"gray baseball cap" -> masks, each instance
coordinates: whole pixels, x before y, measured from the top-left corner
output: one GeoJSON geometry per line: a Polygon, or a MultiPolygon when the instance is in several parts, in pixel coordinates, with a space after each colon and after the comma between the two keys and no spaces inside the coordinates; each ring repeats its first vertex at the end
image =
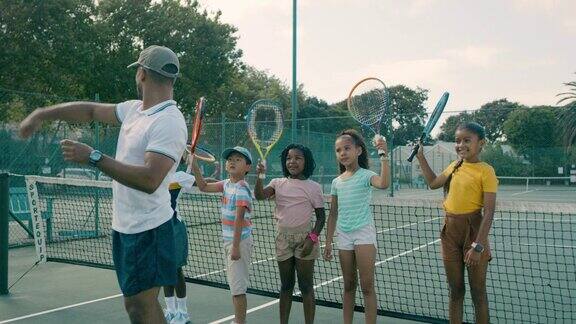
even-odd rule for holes
{"type": "Polygon", "coordinates": [[[252,164],[253,159],[252,158],[251,154],[248,149],[245,148],[240,146],[235,146],[237,147],[229,148],[225,149],[222,154],[222,159],[226,159],[233,153],[238,153],[242,155],[246,158],[248,164],[252,164]]]}
{"type": "Polygon", "coordinates": [[[176,55],[171,49],[163,46],[151,45],[143,50],[140,54],[138,61],[128,65],[128,68],[136,66],[140,66],[158,73],[169,78],[174,78],[178,77],[180,69],[178,57],[176,55]]]}

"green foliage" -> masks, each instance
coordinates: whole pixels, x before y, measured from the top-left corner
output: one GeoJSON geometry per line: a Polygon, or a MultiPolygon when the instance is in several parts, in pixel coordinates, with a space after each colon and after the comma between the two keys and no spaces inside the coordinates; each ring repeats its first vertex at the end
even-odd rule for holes
{"type": "Polygon", "coordinates": [[[449,116],[441,126],[440,128],[441,130],[440,134],[437,137],[438,140],[449,142],[454,142],[455,131],[460,124],[468,122],[475,120],[474,119],[473,115],[467,112],[463,112],[457,115],[449,116]]]}
{"type": "MultiPolygon", "coordinates": [[[[426,116],[426,111],[424,104],[428,97],[428,90],[417,88],[415,90],[403,85],[388,87],[390,104],[386,114],[384,115],[381,127],[381,134],[385,135],[389,140],[393,137],[394,145],[405,145],[418,139],[424,129],[423,121],[426,116]]],[[[333,105],[334,111],[347,111],[347,102],[344,100],[333,105]]]]}
{"type": "Polygon", "coordinates": [[[441,127],[441,132],[438,136],[438,140],[449,141],[453,141],[455,132],[458,125],[464,123],[472,121],[476,122],[485,127],[487,140],[491,142],[504,140],[502,126],[506,120],[509,114],[516,110],[516,109],[525,107],[517,103],[510,102],[506,99],[501,99],[481,105],[481,108],[470,113],[465,111],[455,116],[450,116],[441,127]]]}
{"type": "Polygon", "coordinates": [[[490,164],[494,168],[497,175],[516,176],[529,176],[530,174],[526,164],[522,162],[522,158],[511,154],[505,153],[501,144],[496,144],[494,145],[490,145],[485,148],[481,154],[481,160],[490,164]]]}
{"type": "Polygon", "coordinates": [[[562,97],[558,102],[558,104],[568,102],[557,112],[560,123],[559,124],[565,145],[568,146],[572,145],[576,143],[576,80],[571,82],[565,83],[563,84],[569,88],[568,92],[561,93],[557,95],[562,97]]]}
{"type": "Polygon", "coordinates": [[[523,154],[527,153],[530,149],[553,147],[558,146],[557,121],[553,110],[549,107],[535,107],[531,108],[526,108],[517,110],[510,114],[509,118],[504,122],[503,129],[506,136],[507,140],[519,153],[523,154]]]}

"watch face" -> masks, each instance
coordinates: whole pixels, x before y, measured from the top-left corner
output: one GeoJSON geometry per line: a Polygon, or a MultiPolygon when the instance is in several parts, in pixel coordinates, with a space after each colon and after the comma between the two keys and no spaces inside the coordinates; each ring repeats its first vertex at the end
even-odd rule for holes
{"type": "Polygon", "coordinates": [[[478,244],[476,244],[474,248],[475,250],[475,251],[479,252],[483,252],[484,248],[482,245],[478,244]]]}
{"type": "Polygon", "coordinates": [[[89,157],[91,161],[96,162],[100,161],[102,157],[102,153],[99,151],[95,150],[91,152],[89,157]]]}

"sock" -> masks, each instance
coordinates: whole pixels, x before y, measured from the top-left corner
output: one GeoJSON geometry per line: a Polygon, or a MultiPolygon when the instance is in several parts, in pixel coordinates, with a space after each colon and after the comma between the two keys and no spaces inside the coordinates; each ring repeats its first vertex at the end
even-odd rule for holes
{"type": "Polygon", "coordinates": [[[171,313],[175,313],[176,311],[176,302],[175,297],[165,297],[166,307],[167,305],[167,311],[171,313]]]}
{"type": "Polygon", "coordinates": [[[176,302],[177,310],[180,312],[184,313],[188,313],[187,308],[187,300],[186,296],[182,298],[180,298],[176,297],[176,302]]]}

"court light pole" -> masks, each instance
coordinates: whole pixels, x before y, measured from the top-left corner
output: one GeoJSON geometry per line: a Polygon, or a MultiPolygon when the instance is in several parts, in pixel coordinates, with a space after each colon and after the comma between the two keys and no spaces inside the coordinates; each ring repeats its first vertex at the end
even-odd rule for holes
{"type": "Polygon", "coordinates": [[[297,0],[293,0],[293,20],[292,22],[293,26],[292,49],[292,85],[291,108],[292,122],[291,129],[292,127],[291,136],[291,141],[293,144],[296,140],[297,122],[296,123],[298,106],[297,99],[297,76],[296,72],[297,66],[297,0]]]}

